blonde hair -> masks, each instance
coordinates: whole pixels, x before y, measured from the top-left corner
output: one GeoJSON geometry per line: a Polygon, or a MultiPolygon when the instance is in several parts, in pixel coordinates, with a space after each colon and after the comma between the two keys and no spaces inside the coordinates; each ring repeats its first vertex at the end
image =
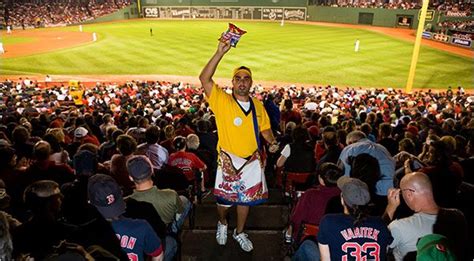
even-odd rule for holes
{"type": "Polygon", "coordinates": [[[189,134],[186,139],[186,144],[187,148],[194,150],[197,150],[200,144],[200,142],[199,137],[195,134],[189,134]]]}
{"type": "Polygon", "coordinates": [[[46,131],[46,134],[50,134],[54,136],[58,141],[59,142],[64,142],[65,136],[65,135],[62,129],[60,128],[51,128],[46,131]]]}

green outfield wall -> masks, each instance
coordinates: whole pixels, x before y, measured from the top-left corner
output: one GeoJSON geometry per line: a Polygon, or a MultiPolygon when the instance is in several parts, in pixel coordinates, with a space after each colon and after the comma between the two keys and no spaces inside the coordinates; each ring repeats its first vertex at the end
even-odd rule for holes
{"type": "MultiPolygon", "coordinates": [[[[312,21],[337,23],[358,24],[364,24],[376,26],[391,27],[397,27],[416,28],[418,24],[418,10],[385,9],[371,8],[345,8],[321,6],[308,6],[307,10],[308,16],[307,20],[312,21]],[[406,21],[402,19],[406,17],[406,21]]],[[[436,13],[432,20],[437,20],[436,13]]]]}

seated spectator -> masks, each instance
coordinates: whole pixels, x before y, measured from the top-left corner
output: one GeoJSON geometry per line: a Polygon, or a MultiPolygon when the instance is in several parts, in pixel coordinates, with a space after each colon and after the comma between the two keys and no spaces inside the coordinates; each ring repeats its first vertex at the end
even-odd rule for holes
{"type": "MultiPolygon", "coordinates": [[[[128,198],[134,199],[140,201],[151,203],[163,221],[172,233],[177,233],[181,228],[185,220],[188,216],[192,205],[190,201],[184,196],[179,196],[175,191],[168,189],[161,190],[154,186],[152,178],[154,171],[149,159],[141,155],[130,158],[127,162],[127,168],[131,177],[135,184],[136,188],[134,191],[128,198]]],[[[165,260],[170,260],[175,256],[177,248],[177,244],[175,239],[167,235],[166,239],[165,260]]]]}
{"type": "Polygon", "coordinates": [[[284,172],[305,173],[311,173],[315,171],[314,151],[312,146],[310,145],[310,141],[308,132],[306,128],[301,126],[295,128],[292,133],[292,143],[285,145],[277,162],[277,167],[284,167],[284,172]]]}
{"type": "Polygon", "coordinates": [[[342,170],[332,163],[323,163],[320,168],[318,174],[319,185],[307,190],[303,193],[296,206],[293,210],[290,219],[290,224],[286,231],[285,238],[288,239],[297,240],[300,232],[300,226],[305,223],[319,226],[321,218],[326,213],[328,202],[332,199],[340,196],[340,190],[336,185],[338,178],[342,176],[342,170]]]}
{"type": "Polygon", "coordinates": [[[110,160],[114,154],[118,154],[119,153],[117,149],[116,142],[117,138],[124,133],[122,130],[112,127],[111,127],[107,129],[106,141],[101,144],[99,148],[99,158],[101,162],[104,162],[110,160]]]}
{"type": "Polygon", "coordinates": [[[387,202],[386,197],[377,195],[376,192],[376,183],[380,178],[380,169],[379,164],[377,159],[366,153],[362,153],[352,158],[351,171],[350,175],[352,178],[356,178],[367,184],[371,197],[371,203],[369,211],[370,214],[376,216],[381,216],[385,209],[387,202]]]}
{"type": "Polygon", "coordinates": [[[319,254],[322,260],[341,260],[349,256],[360,258],[364,255],[368,255],[366,259],[376,259],[385,260],[387,247],[391,243],[393,239],[386,225],[380,217],[376,217],[368,216],[368,204],[370,201],[370,195],[367,185],[360,180],[344,176],[338,179],[337,184],[341,191],[341,202],[344,209],[344,213],[338,214],[329,214],[324,216],[321,221],[317,238],[319,248],[311,241],[304,241],[308,243],[302,246],[302,253],[310,255],[303,256],[307,259],[300,259],[295,255],[295,260],[319,260],[319,254]],[[361,248],[362,252],[356,251],[361,248]],[[303,250],[309,251],[304,253],[303,250]]]}
{"type": "Polygon", "coordinates": [[[88,179],[96,173],[98,166],[97,155],[88,150],[81,150],[74,156],[73,161],[76,177],[74,181],[63,185],[61,189],[63,196],[61,211],[61,223],[68,227],[76,227],[75,231],[73,241],[81,245],[86,248],[93,246],[99,246],[113,255],[122,259],[127,257],[120,248],[119,243],[111,226],[101,215],[96,208],[89,204],[87,190],[88,179]]]}
{"type": "MultiPolygon", "coordinates": [[[[321,166],[320,165],[328,162],[333,163],[337,163],[338,160],[343,147],[339,143],[337,136],[337,133],[335,132],[335,128],[331,127],[326,127],[323,131],[322,136],[322,140],[324,149],[324,153],[318,162],[318,166],[321,166]]],[[[315,146],[315,147],[319,145],[319,143],[315,146]]],[[[319,149],[314,149],[317,150],[319,149]]]]}
{"type": "Polygon", "coordinates": [[[415,145],[413,141],[409,138],[403,138],[399,143],[398,147],[399,152],[394,157],[396,164],[396,180],[400,180],[403,176],[405,174],[405,170],[404,165],[408,159],[412,165],[411,168],[413,170],[421,169],[419,168],[426,166],[419,158],[415,156],[415,145]]]}
{"type": "Polygon", "coordinates": [[[56,137],[56,136],[50,133],[51,134],[46,134],[43,138],[43,140],[48,142],[50,144],[51,148],[51,154],[49,159],[57,164],[68,164],[70,160],[68,152],[61,147],[60,142],[56,137]]]}
{"type": "Polygon", "coordinates": [[[392,126],[388,123],[381,123],[379,127],[379,141],[378,143],[385,147],[390,153],[393,157],[397,154],[398,150],[398,144],[392,136],[392,126]]]}
{"type": "Polygon", "coordinates": [[[467,228],[466,221],[463,214],[459,210],[453,209],[446,209],[439,207],[435,200],[433,193],[434,191],[429,178],[426,174],[420,172],[416,172],[405,175],[401,181],[399,189],[390,189],[388,196],[388,203],[385,214],[387,218],[392,219],[397,208],[400,204],[400,193],[409,208],[416,212],[409,217],[393,221],[388,225],[394,239],[390,246],[393,250],[395,260],[403,260],[416,251],[416,246],[418,239],[426,235],[434,233],[440,234],[447,237],[456,255],[458,260],[465,260],[465,244],[467,241],[467,228]]]}
{"type": "Polygon", "coordinates": [[[24,184],[30,184],[35,181],[42,180],[52,180],[56,182],[61,185],[74,180],[74,171],[69,165],[65,164],[57,164],[53,161],[50,160],[51,148],[48,142],[44,141],[38,141],[34,146],[33,155],[35,159],[31,165],[27,168],[25,173],[26,183],[24,184]]]}
{"type": "MultiPolygon", "coordinates": [[[[445,143],[441,141],[430,143],[429,154],[429,160],[426,164],[427,166],[417,170],[426,174],[427,174],[430,179],[433,189],[434,197],[437,204],[442,207],[456,207],[456,197],[458,190],[463,178],[463,170],[459,163],[453,161],[445,143]]],[[[408,174],[411,170],[411,161],[407,161],[405,167],[408,174]]]]}
{"type": "Polygon", "coordinates": [[[171,166],[180,168],[183,172],[189,181],[195,181],[197,177],[197,179],[200,183],[200,189],[202,193],[206,192],[203,175],[203,171],[207,168],[204,162],[197,157],[194,153],[188,152],[186,150],[186,138],[181,136],[177,136],[173,141],[173,146],[177,152],[171,154],[167,163],[171,166]]]}
{"type": "Polygon", "coordinates": [[[126,218],[122,215],[125,213],[125,203],[123,199],[121,189],[115,180],[109,176],[101,174],[97,174],[90,178],[88,184],[88,196],[90,201],[102,215],[106,219],[110,222],[120,242],[123,251],[126,252],[130,260],[143,260],[147,257],[154,261],[159,261],[163,260],[163,248],[160,240],[148,222],[144,220],[126,218]]]}
{"type": "Polygon", "coordinates": [[[32,159],[33,157],[33,151],[34,143],[31,142],[30,137],[30,133],[27,128],[24,127],[20,125],[15,127],[12,133],[12,137],[13,147],[14,148],[19,162],[32,159]]]}
{"type": "Polygon", "coordinates": [[[430,135],[428,135],[425,141],[422,146],[422,151],[418,156],[419,159],[423,162],[428,162],[429,160],[429,155],[428,153],[430,145],[433,142],[438,141],[440,140],[439,136],[432,134],[430,135]]]}
{"type": "Polygon", "coordinates": [[[464,181],[472,185],[474,185],[474,176],[471,171],[474,169],[474,136],[471,136],[466,147],[466,151],[467,157],[462,161],[460,163],[464,171],[464,181]]]}
{"type": "Polygon", "coordinates": [[[145,134],[145,143],[138,145],[137,149],[136,154],[140,155],[144,155],[148,157],[152,163],[155,170],[158,170],[162,168],[162,166],[168,162],[169,156],[168,152],[163,146],[159,145],[160,129],[156,126],[151,126],[146,129],[145,134]]]}
{"type": "Polygon", "coordinates": [[[12,232],[12,239],[14,247],[13,257],[20,260],[20,257],[28,255],[38,260],[41,260],[52,250],[53,246],[58,245],[60,241],[66,239],[68,232],[67,228],[57,221],[61,205],[61,196],[59,186],[55,181],[44,180],[34,182],[25,189],[24,196],[25,203],[28,209],[31,210],[32,216],[29,220],[21,225],[12,232]]]}
{"type": "Polygon", "coordinates": [[[125,135],[120,135],[117,139],[117,148],[120,154],[113,155],[110,161],[110,174],[117,182],[123,190],[124,195],[128,195],[132,193],[134,185],[132,181],[130,180],[126,165],[127,160],[133,156],[133,154],[136,150],[137,145],[135,139],[129,135],[123,134],[125,135]]]}
{"type": "Polygon", "coordinates": [[[383,196],[387,195],[388,188],[393,188],[393,177],[395,173],[395,162],[388,151],[381,145],[368,140],[363,132],[358,131],[354,131],[349,133],[346,139],[347,145],[342,151],[339,158],[339,166],[344,166],[345,176],[349,176],[351,171],[351,166],[349,160],[350,157],[354,157],[362,153],[366,153],[377,159],[379,163],[381,173],[380,178],[376,183],[376,195],[383,196]]]}

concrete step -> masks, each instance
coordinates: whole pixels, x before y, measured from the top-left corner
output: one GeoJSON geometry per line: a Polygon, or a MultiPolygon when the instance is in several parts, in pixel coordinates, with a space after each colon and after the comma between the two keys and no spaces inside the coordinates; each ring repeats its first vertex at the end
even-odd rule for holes
{"type": "Polygon", "coordinates": [[[283,260],[284,253],[283,238],[280,231],[260,231],[250,230],[244,231],[249,235],[249,239],[253,242],[254,250],[248,253],[242,250],[237,242],[233,239],[232,235],[233,231],[229,229],[227,243],[224,247],[217,244],[215,236],[216,231],[213,229],[211,230],[184,230],[181,237],[182,241],[181,257],[183,261],[205,261],[210,260],[215,261],[224,260],[222,261],[245,260],[266,260],[270,261],[283,260]]]}
{"type": "MultiPolygon", "coordinates": [[[[288,206],[282,205],[258,205],[250,208],[249,214],[246,225],[246,229],[269,230],[282,230],[287,225],[289,212],[288,206]]],[[[215,204],[204,204],[200,205],[196,205],[195,214],[195,229],[215,229],[217,224],[217,213],[215,204]]],[[[231,228],[235,228],[237,215],[235,207],[232,207],[229,211],[228,221],[231,228]]],[[[189,228],[188,220],[184,225],[184,228],[189,228]]]]}

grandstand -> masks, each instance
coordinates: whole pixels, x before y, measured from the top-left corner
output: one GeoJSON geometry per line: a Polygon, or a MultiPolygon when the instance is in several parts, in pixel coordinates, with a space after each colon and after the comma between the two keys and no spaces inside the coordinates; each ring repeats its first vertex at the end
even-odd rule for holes
{"type": "MultiPolygon", "coordinates": [[[[371,199],[368,211],[379,218],[392,210],[390,195],[417,194],[417,187],[403,187],[400,182],[405,174],[417,170],[429,176],[436,209],[455,208],[457,221],[439,225],[445,230],[428,230],[444,235],[449,242],[458,242],[448,230],[466,232],[465,245],[473,243],[472,205],[474,144],[473,20],[470,2],[431,2],[423,29],[420,53],[412,92],[405,90],[420,14],[421,2],[406,1],[282,0],[63,0],[0,1],[2,43],[5,51],[0,58],[0,216],[6,244],[0,252],[0,260],[30,255],[38,259],[71,254],[66,247],[54,248],[62,239],[80,245],[96,259],[100,261],[104,252],[92,250],[91,245],[98,245],[120,259],[134,258],[133,244],[122,236],[115,242],[118,226],[107,223],[123,217],[145,219],[149,232],[172,250],[175,242],[177,254],[169,260],[288,260],[299,256],[296,252],[303,241],[314,242],[323,214],[341,213],[340,191],[328,175],[342,176],[344,172],[367,183],[371,199]],[[216,200],[211,192],[216,177],[218,128],[212,106],[207,102],[199,74],[218,44],[218,38],[232,22],[247,32],[222,60],[213,78],[225,92],[231,93],[235,79],[231,72],[240,65],[251,67],[253,80],[251,94],[264,104],[279,150],[271,154],[269,144],[264,144],[266,156],[265,176],[269,187],[268,201],[251,209],[244,229],[255,246],[252,252],[243,251],[231,233],[237,222],[237,212],[233,208],[228,216],[229,232],[227,246],[219,246],[216,241],[216,200]],[[142,204],[126,197],[127,209],[111,219],[93,199],[87,180],[94,174],[102,173],[113,177],[125,197],[141,189],[142,175],[136,178],[127,164],[136,155],[145,155],[152,167],[140,166],[154,173],[150,181],[160,189],[172,189],[186,200],[173,196],[177,211],[162,210],[154,204],[142,204]],[[170,164],[169,157],[179,156],[175,138],[180,136],[187,142],[186,149],[206,165],[186,176],[189,171],[170,164]],[[174,229],[176,216],[187,203],[191,201],[192,209],[181,227],[174,229]],[[390,190],[380,191],[379,182],[388,180],[390,190]],[[356,145],[363,146],[365,153],[354,153],[356,145]],[[199,141],[195,148],[190,145],[196,137],[199,141]],[[44,179],[57,183],[37,183],[44,179]],[[324,198],[317,191],[326,191],[324,198]]],[[[397,212],[389,214],[385,230],[389,221],[412,216],[413,211],[427,214],[402,201],[397,212]]],[[[474,258],[467,247],[460,243],[459,248],[448,250],[467,260],[474,258]]],[[[139,254],[157,255],[165,248],[153,241],[155,248],[139,254]]],[[[112,205],[122,197],[112,191],[104,204],[112,205]]],[[[392,246],[395,250],[390,255],[401,255],[398,246],[392,246]]],[[[320,249],[316,244],[309,249],[320,249]]]]}

